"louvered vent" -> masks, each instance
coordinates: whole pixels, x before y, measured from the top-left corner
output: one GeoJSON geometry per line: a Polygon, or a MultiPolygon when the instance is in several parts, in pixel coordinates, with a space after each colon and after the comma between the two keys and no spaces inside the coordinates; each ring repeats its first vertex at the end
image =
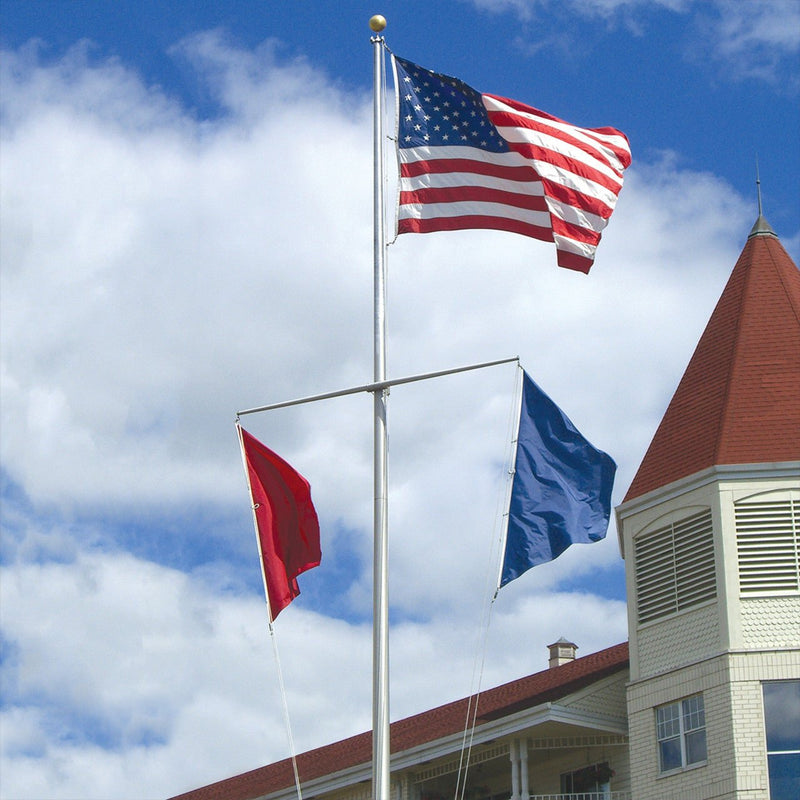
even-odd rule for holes
{"type": "Polygon", "coordinates": [[[634,543],[636,566],[636,584],[639,622],[646,622],[681,611],[716,597],[715,566],[711,512],[707,509],[636,538],[634,543]]]}
{"type": "Polygon", "coordinates": [[[800,492],[793,491],[771,501],[763,498],[756,501],[745,500],[735,504],[735,511],[740,589],[741,595],[766,594],[795,594],[800,592],[800,492]]]}

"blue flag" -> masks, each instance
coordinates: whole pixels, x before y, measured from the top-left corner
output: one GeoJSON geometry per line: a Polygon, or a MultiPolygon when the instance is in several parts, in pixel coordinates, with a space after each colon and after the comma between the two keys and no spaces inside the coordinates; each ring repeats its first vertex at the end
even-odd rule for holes
{"type": "Polygon", "coordinates": [[[505,550],[500,585],[505,585],[535,565],[553,560],[573,543],[598,541],[605,537],[610,517],[612,491],[616,465],[608,455],[592,446],[548,396],[523,371],[523,389],[515,468],[512,486],[505,550]]]}

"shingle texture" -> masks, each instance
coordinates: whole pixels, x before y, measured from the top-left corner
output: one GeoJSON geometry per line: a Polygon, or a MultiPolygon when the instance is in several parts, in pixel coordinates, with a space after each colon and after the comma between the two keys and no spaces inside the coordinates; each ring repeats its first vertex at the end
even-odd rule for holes
{"type": "MultiPolygon", "coordinates": [[[[628,667],[628,643],[622,643],[563,665],[543,671],[483,692],[479,697],[477,726],[494,719],[544,703],[554,701],[628,667]]],[[[275,763],[180,795],[172,800],[250,800],[293,785],[294,779],[290,759],[275,763]]],[[[399,752],[462,731],[465,723],[468,697],[392,723],[390,739],[392,753],[399,752]]],[[[371,731],[298,755],[297,760],[301,783],[355,766],[369,763],[372,756],[371,731]]]]}
{"type": "Polygon", "coordinates": [[[740,256],[626,496],[625,501],[712,466],[793,461],[800,459],[800,272],[768,225],[755,226],[740,256]]]}

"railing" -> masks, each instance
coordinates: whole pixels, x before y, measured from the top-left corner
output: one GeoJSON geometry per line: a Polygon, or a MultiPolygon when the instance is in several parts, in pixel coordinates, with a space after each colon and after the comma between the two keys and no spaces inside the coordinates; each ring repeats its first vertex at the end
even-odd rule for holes
{"type": "MultiPolygon", "coordinates": [[[[574,792],[543,794],[529,794],[525,800],[634,800],[631,791],[593,791],[591,792],[574,792]]],[[[512,796],[507,792],[491,796],[481,795],[486,800],[513,800],[512,796]]],[[[431,795],[422,794],[422,800],[445,800],[453,795],[446,796],[439,794],[431,795]]],[[[471,796],[468,791],[465,796],[471,796]]]]}
{"type": "Polygon", "coordinates": [[[530,795],[528,800],[632,800],[632,794],[627,791],[623,791],[575,793],[544,794],[530,795]]]}

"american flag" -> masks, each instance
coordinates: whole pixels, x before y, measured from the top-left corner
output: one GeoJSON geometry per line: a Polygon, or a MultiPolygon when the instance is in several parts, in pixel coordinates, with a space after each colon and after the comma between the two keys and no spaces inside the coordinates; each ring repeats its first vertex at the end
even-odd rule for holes
{"type": "Polygon", "coordinates": [[[612,212],[623,183],[623,170],[631,163],[630,147],[624,134],[614,128],[582,129],[527,105],[490,94],[482,94],[456,78],[439,74],[393,55],[398,104],[397,144],[400,173],[397,233],[414,233],[475,228],[505,230],[556,243],[558,266],[587,273],[593,262],[598,242],[612,212]]]}

